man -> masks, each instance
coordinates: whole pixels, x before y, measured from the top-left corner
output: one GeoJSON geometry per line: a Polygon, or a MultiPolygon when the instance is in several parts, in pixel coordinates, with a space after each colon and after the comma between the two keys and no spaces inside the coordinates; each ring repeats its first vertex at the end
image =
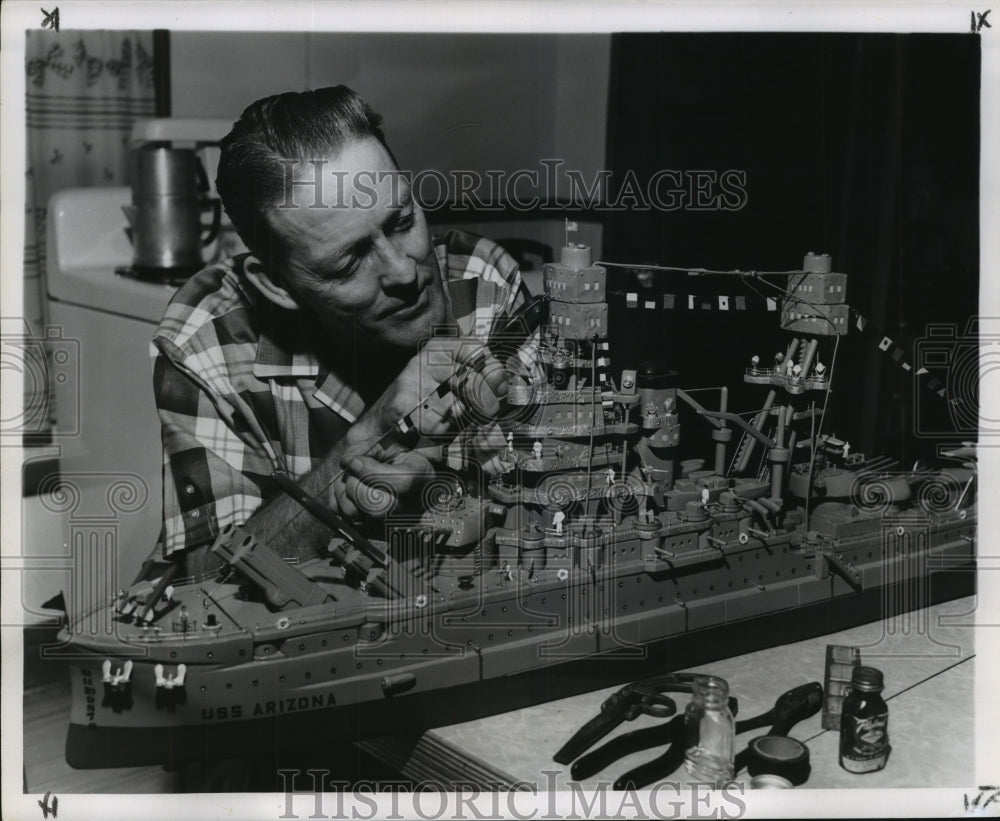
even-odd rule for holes
{"type": "Polygon", "coordinates": [[[505,371],[483,344],[497,318],[520,307],[527,296],[515,262],[496,244],[455,231],[432,243],[422,211],[385,142],[378,117],[351,89],[341,86],[266,98],[249,106],[223,141],[217,183],[224,206],[250,253],[204,269],[178,291],[154,336],[154,385],[164,446],[164,555],[185,560],[188,573],[209,570],[216,564],[206,552],[224,525],[241,524],[283,555],[308,555],[323,547],[330,532],[275,488],[272,475],[281,471],[346,518],[385,516],[393,500],[414,493],[432,476],[434,449],[418,449],[400,435],[399,419],[425,437],[453,437],[468,417],[494,419],[508,386],[505,371]],[[433,391],[442,382],[451,390],[433,391]]]}

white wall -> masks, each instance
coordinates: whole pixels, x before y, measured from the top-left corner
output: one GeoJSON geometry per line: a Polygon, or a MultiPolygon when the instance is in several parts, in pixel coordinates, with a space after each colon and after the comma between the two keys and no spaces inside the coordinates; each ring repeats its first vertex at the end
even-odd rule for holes
{"type": "MultiPolygon", "coordinates": [[[[487,170],[541,169],[540,159],[557,157],[589,179],[604,165],[610,35],[377,34],[193,32],[171,32],[172,99],[174,116],[235,117],[253,100],[275,93],[345,83],[358,91],[384,116],[387,136],[402,167],[417,170],[434,168],[446,173],[454,169],[487,170]]],[[[483,221],[470,214],[468,221],[448,223],[493,236],[518,236],[544,241],[558,251],[563,242],[562,214],[499,225],[495,220],[483,221]]],[[[580,220],[580,233],[573,239],[600,247],[600,230],[597,224],[580,220]]]]}

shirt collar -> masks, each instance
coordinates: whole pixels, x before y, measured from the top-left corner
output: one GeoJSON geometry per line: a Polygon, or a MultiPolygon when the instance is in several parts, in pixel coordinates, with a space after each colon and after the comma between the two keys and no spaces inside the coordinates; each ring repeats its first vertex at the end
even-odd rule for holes
{"type": "Polygon", "coordinates": [[[298,329],[294,336],[283,332],[287,329],[282,327],[277,334],[274,329],[261,328],[253,372],[256,377],[263,379],[299,378],[314,379],[313,395],[315,399],[337,413],[350,423],[354,423],[366,407],[361,396],[335,372],[326,366],[315,354],[312,347],[306,344],[296,344],[290,349],[283,344],[286,339],[302,343],[308,342],[309,336],[299,318],[295,317],[298,329]]]}
{"type": "Polygon", "coordinates": [[[318,336],[315,327],[298,312],[286,310],[266,299],[253,288],[244,289],[253,305],[257,323],[258,340],[253,375],[262,380],[280,379],[311,378],[314,383],[313,395],[317,401],[330,408],[352,424],[365,409],[365,403],[356,391],[320,360],[314,351],[318,336]]]}
{"type": "Polygon", "coordinates": [[[255,376],[264,378],[317,376],[320,369],[319,361],[309,343],[309,334],[305,323],[293,312],[284,310],[262,298],[257,300],[256,313],[258,323],[258,339],[257,352],[253,370],[255,376]]]}

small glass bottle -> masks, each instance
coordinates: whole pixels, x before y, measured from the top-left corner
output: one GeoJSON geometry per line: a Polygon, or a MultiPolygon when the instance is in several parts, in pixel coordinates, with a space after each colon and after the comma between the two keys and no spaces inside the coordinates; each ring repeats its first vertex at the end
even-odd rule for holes
{"type": "Polygon", "coordinates": [[[880,694],[884,687],[883,673],[875,668],[862,666],[854,669],[851,682],[852,690],[843,702],[841,718],[840,745],[840,765],[849,772],[858,773],[874,772],[882,769],[885,765],[891,749],[888,732],[888,705],[880,694]]]}
{"type": "Polygon", "coordinates": [[[713,783],[717,787],[721,787],[733,779],[735,722],[728,705],[729,684],[723,679],[713,676],[697,677],[693,683],[693,696],[686,709],[685,716],[686,749],[685,766],[689,775],[701,782],[713,783]]]}

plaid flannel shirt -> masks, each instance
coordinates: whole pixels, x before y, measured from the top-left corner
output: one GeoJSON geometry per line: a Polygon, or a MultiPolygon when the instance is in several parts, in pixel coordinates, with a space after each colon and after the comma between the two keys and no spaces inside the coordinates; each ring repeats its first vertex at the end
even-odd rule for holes
{"type": "MultiPolygon", "coordinates": [[[[366,409],[362,397],[317,355],[321,341],[297,316],[266,301],[241,275],[246,254],[209,267],[184,284],[172,300],[152,340],[154,392],[161,423],[163,451],[163,555],[211,543],[227,524],[243,524],[273,493],[271,474],[279,469],[296,478],[309,472],[366,409]]],[[[522,305],[527,295],[515,260],[493,241],[453,230],[434,241],[447,298],[462,335],[486,339],[496,317],[522,305]]]]}

